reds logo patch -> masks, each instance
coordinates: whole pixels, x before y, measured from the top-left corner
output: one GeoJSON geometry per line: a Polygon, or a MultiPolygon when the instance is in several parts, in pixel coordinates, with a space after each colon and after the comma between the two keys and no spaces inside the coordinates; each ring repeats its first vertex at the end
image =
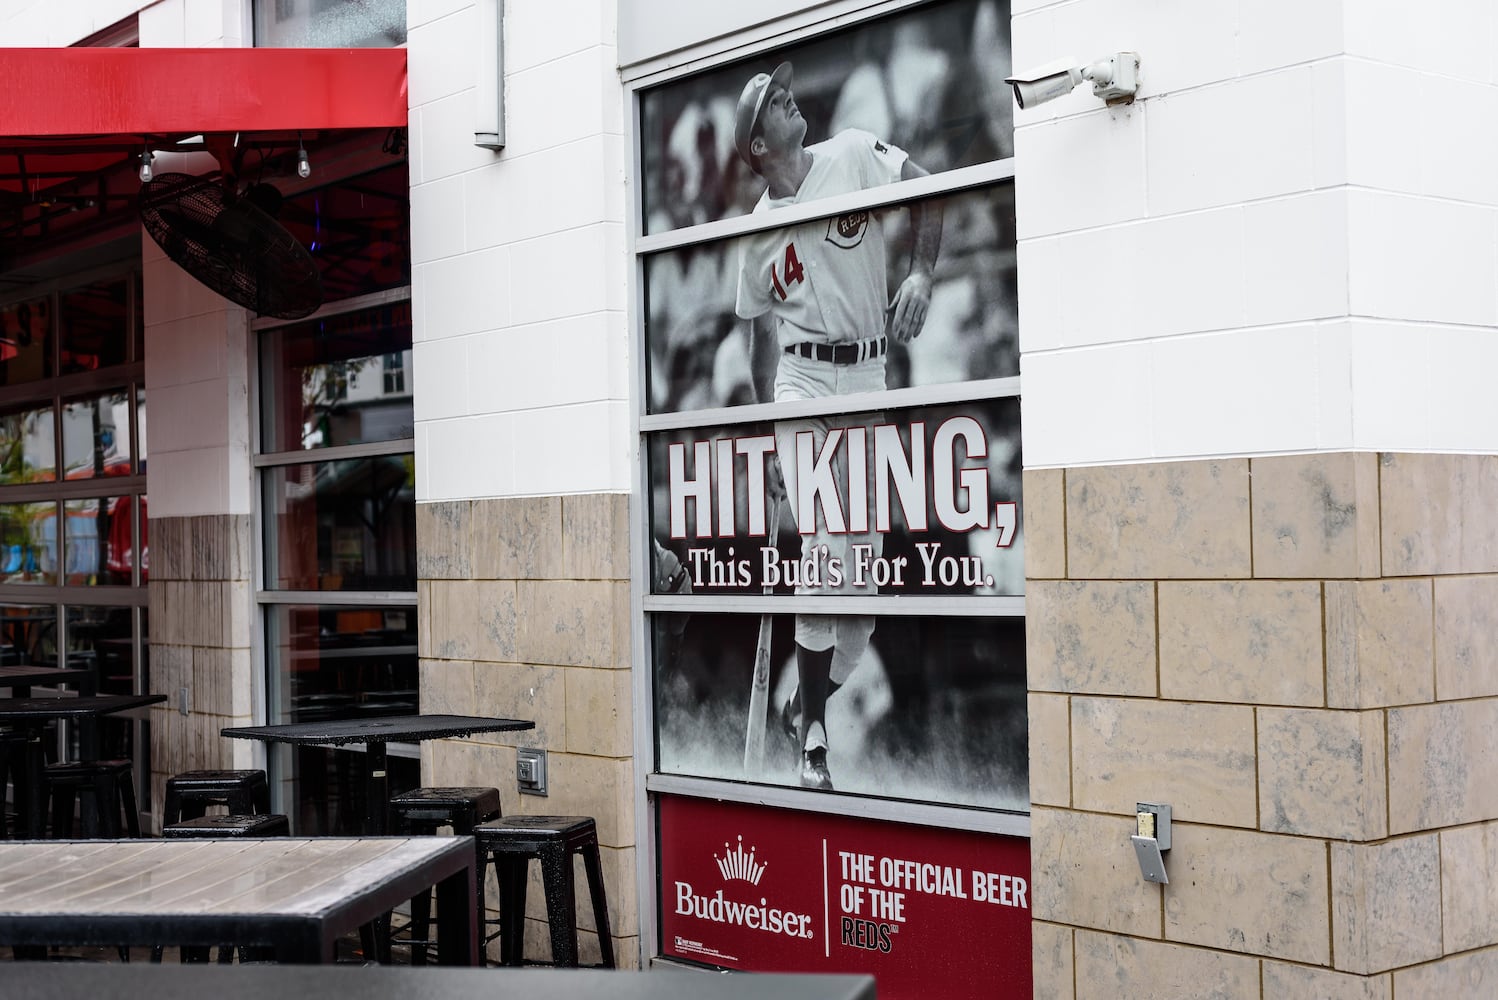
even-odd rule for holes
{"type": "Polygon", "coordinates": [[[859,245],[867,229],[869,218],[869,211],[856,211],[829,220],[826,240],[844,249],[850,249],[859,245]]]}

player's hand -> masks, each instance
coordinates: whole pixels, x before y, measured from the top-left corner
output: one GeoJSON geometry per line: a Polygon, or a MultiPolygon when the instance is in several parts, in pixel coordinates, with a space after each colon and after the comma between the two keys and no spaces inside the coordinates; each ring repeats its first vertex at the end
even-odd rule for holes
{"type": "Polygon", "coordinates": [[[932,280],[931,275],[923,271],[915,271],[910,274],[899,287],[888,309],[888,333],[899,343],[907,343],[920,335],[926,320],[931,298],[932,280]]]}

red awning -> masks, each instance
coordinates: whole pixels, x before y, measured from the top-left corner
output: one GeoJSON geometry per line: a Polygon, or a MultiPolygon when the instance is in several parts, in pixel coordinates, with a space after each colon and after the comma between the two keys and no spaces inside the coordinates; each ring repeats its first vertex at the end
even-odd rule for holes
{"type": "Polygon", "coordinates": [[[5,85],[0,88],[0,139],[75,136],[133,136],[312,129],[374,128],[407,124],[406,50],[397,48],[327,49],[218,48],[208,49],[118,48],[49,48],[0,50],[5,85]]]}

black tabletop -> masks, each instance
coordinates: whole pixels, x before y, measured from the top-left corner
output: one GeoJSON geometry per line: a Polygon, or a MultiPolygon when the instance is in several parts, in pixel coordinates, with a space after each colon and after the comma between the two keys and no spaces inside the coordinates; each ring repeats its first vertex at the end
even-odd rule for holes
{"type": "Polygon", "coordinates": [[[224,728],[220,733],[228,737],[303,745],[365,743],[410,742],[465,736],[483,732],[517,731],[534,729],[534,722],[514,719],[425,714],[316,721],[262,726],[224,728]]]}
{"type": "Polygon", "coordinates": [[[688,1000],[874,1000],[876,993],[872,975],[744,974],[724,975],[693,970],[637,972],[630,971],[421,968],[335,968],[324,966],[251,966],[229,969],[207,965],[88,964],[24,963],[6,964],[5,995],[16,1000],[61,1000],[84,996],[100,1000],[202,1000],[205,996],[233,1000],[277,1000],[297,996],[358,1000],[465,1000],[476,997],[513,996],[536,1000],[688,1000]]]}
{"type": "Polygon", "coordinates": [[[0,699],[0,723],[71,717],[83,718],[108,714],[165,702],[168,696],[157,694],[134,695],[99,695],[74,697],[20,698],[0,699]]]}
{"type": "Polygon", "coordinates": [[[65,668],[32,664],[0,666],[0,686],[65,683],[72,679],[88,676],[92,671],[86,668],[65,668]]]}

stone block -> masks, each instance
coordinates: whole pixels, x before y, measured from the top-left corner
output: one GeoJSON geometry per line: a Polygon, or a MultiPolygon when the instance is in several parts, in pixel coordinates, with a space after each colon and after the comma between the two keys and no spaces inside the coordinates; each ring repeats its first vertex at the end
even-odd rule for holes
{"type": "Polygon", "coordinates": [[[474,663],[463,660],[441,660],[421,659],[418,666],[420,703],[423,713],[434,714],[479,715],[474,679],[474,663]]]}
{"type": "Polygon", "coordinates": [[[565,745],[566,721],[566,675],[569,668],[503,663],[476,662],[473,667],[475,701],[471,712],[459,713],[527,720],[535,723],[535,729],[508,733],[475,734],[473,738],[480,741],[495,741],[521,746],[559,749],[565,745]]]}
{"type": "Polygon", "coordinates": [[[1432,583],[1428,578],[1406,580],[1328,581],[1325,585],[1327,704],[1334,708],[1372,708],[1432,701],[1435,693],[1433,610],[1434,601],[1432,583]]]}
{"type": "Polygon", "coordinates": [[[544,497],[479,500],[473,502],[471,545],[472,576],[478,579],[522,580],[555,579],[564,577],[563,556],[562,497],[544,497]]]}
{"type": "Polygon", "coordinates": [[[1449,954],[1498,945],[1498,824],[1488,823],[1441,831],[1440,838],[1442,930],[1445,953],[1449,954]]]}
{"type": "Polygon", "coordinates": [[[1498,506],[1498,455],[1478,455],[1383,453],[1379,454],[1382,528],[1381,545],[1383,573],[1388,576],[1441,575],[1498,572],[1498,520],[1491,515],[1498,506]]]}
{"type": "Polygon", "coordinates": [[[1076,934],[1076,1000],[1116,1000],[1123,997],[1147,997],[1151,1000],[1198,1000],[1208,997],[1218,1000],[1260,1000],[1259,962],[1251,957],[1173,944],[1079,930],[1076,934]]]}
{"type": "Polygon", "coordinates": [[[427,614],[431,634],[428,646],[434,658],[483,660],[497,662],[511,662],[518,659],[519,637],[516,585],[513,581],[486,580],[482,581],[431,581],[432,598],[427,614]]]}
{"type": "Polygon", "coordinates": [[[1439,577],[1434,580],[1436,697],[1441,700],[1468,699],[1498,695],[1498,576],[1439,577]]]}
{"type": "Polygon", "coordinates": [[[440,579],[451,580],[468,579],[472,574],[472,555],[474,544],[472,534],[472,502],[465,500],[418,503],[416,507],[417,575],[422,580],[440,579]]]}
{"type": "Polygon", "coordinates": [[[518,656],[527,662],[600,667],[622,666],[628,663],[628,645],[622,651],[617,647],[628,632],[617,620],[621,613],[627,615],[628,583],[607,581],[522,581],[517,585],[518,639],[518,656]]]}
{"type": "Polygon", "coordinates": [[[1033,920],[1031,924],[1032,952],[1032,995],[1057,1000],[1073,1000],[1075,979],[1073,956],[1073,928],[1033,920]]]}
{"type": "Polygon", "coordinates": [[[1320,584],[1277,581],[1213,582],[1166,582],[1159,584],[1160,692],[1163,698],[1205,701],[1289,705],[1320,705],[1324,703],[1322,648],[1322,604],[1320,584]]]}
{"type": "Polygon", "coordinates": [[[1329,964],[1327,870],[1326,847],[1321,841],[1176,822],[1167,868],[1170,881],[1164,891],[1165,939],[1217,949],[1320,965],[1329,964]]]}
{"type": "Polygon", "coordinates": [[[627,580],[629,576],[629,496],[621,493],[603,493],[561,497],[562,561],[562,574],[569,579],[588,580],[604,579],[627,580]]]}
{"type": "Polygon", "coordinates": [[[1387,796],[1384,717],[1382,712],[1351,712],[1311,709],[1261,709],[1257,713],[1258,779],[1261,829],[1272,832],[1358,841],[1378,840],[1387,835],[1387,796]]]}
{"type": "Polygon", "coordinates": [[[1063,696],[1029,693],[1027,701],[1027,713],[1029,740],[1029,765],[1030,803],[1040,805],[1067,806],[1071,805],[1070,708],[1068,699],[1063,696]]]}
{"type": "Polygon", "coordinates": [[[519,814],[587,815],[595,818],[601,845],[622,848],[635,845],[633,777],[633,761],[629,758],[611,758],[562,753],[553,750],[548,756],[550,793],[548,797],[520,796],[519,814]]]}
{"type": "Polygon", "coordinates": [[[1022,481],[1023,537],[1026,577],[1030,579],[1058,579],[1066,577],[1065,492],[1065,471],[1058,469],[1024,471],[1022,481]]]}
{"type": "Polygon", "coordinates": [[[1028,619],[1040,626],[1026,629],[1029,688],[1036,690],[1076,693],[1149,696],[1157,694],[1155,587],[1149,583],[1034,581],[1027,586],[1026,603],[1028,619]]]}
{"type": "Polygon", "coordinates": [[[1431,963],[1397,971],[1392,975],[1394,996],[1400,998],[1474,998],[1491,996],[1498,981],[1498,949],[1491,948],[1467,954],[1453,956],[1431,963]]]}
{"type": "Polygon", "coordinates": [[[1169,801],[1180,820],[1251,828],[1257,826],[1254,723],[1253,710],[1249,707],[1073,697],[1072,702],[1072,801],[1077,808],[1133,816],[1137,801],[1169,801]]]}
{"type": "Polygon", "coordinates": [[[1370,977],[1268,961],[1264,961],[1263,968],[1264,998],[1282,998],[1299,997],[1321,1000],[1392,1000],[1392,984],[1390,975],[1370,977]]]}
{"type": "Polygon", "coordinates": [[[1128,818],[1036,807],[1031,814],[1032,919],[1154,938],[1160,936],[1161,898],[1159,887],[1142,881],[1129,837],[1135,830],[1132,812],[1128,818]]]}
{"type": "Polygon", "coordinates": [[[1331,842],[1331,877],[1332,943],[1335,969],[1370,975],[1437,958],[1442,954],[1439,880],[1439,848],[1437,835],[1432,834],[1369,845],[1331,842]]]}
{"type": "Polygon", "coordinates": [[[1498,760],[1498,698],[1393,709],[1388,712],[1388,759],[1390,834],[1396,834],[1498,819],[1498,786],[1492,779],[1491,761],[1498,760]]]}
{"type": "Polygon", "coordinates": [[[1248,460],[1215,460],[1069,469],[1066,474],[1067,565],[1070,577],[1091,579],[1246,578],[1251,574],[1248,460]]]}
{"type": "Polygon", "coordinates": [[[628,756],[633,753],[632,702],[632,675],[629,671],[572,667],[563,669],[565,685],[565,747],[569,752],[605,756],[628,756]]]}
{"type": "Polygon", "coordinates": [[[1328,453],[1251,459],[1254,575],[1261,578],[1347,578],[1376,577],[1380,574],[1378,466],[1372,453],[1328,453]]]}

